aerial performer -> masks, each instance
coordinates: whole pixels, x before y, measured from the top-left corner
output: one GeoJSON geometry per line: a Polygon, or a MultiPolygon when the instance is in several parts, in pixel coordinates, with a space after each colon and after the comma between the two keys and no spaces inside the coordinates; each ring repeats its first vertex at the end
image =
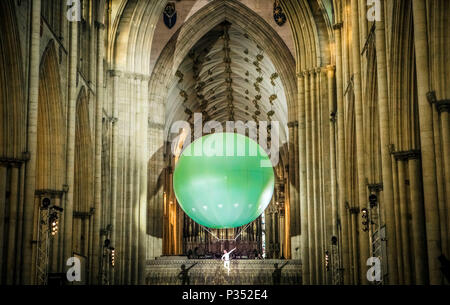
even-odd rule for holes
{"type": "Polygon", "coordinates": [[[224,261],[224,268],[227,269],[229,276],[230,268],[230,254],[237,248],[233,248],[230,252],[227,252],[227,250],[224,250],[224,254],[221,259],[224,261]]]}

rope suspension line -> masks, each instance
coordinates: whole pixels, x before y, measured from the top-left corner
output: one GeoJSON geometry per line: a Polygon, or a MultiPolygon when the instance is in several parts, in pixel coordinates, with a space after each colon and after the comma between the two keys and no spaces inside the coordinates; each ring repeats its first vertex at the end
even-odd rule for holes
{"type": "Polygon", "coordinates": [[[242,230],[242,227],[240,227],[241,229],[235,237],[231,239],[228,239],[220,238],[215,234],[208,228],[202,225],[200,225],[204,230],[210,234],[219,241],[237,241],[238,237],[253,223],[251,222],[250,221],[242,230]]]}

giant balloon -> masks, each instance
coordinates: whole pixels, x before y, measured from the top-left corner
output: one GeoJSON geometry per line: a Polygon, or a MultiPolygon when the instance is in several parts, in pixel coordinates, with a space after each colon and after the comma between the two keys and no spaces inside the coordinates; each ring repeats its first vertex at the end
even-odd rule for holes
{"type": "Polygon", "coordinates": [[[236,133],[214,133],[198,139],[189,145],[182,153],[177,163],[173,178],[173,185],[176,197],[184,212],[196,222],[206,227],[218,229],[238,227],[249,223],[259,217],[268,205],[272,197],[274,188],[274,176],[269,157],[259,144],[247,137],[236,133]]]}

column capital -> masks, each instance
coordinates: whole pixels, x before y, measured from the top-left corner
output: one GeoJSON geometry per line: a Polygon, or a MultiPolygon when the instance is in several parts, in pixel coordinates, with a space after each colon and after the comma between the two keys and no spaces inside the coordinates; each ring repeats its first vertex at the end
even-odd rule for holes
{"type": "Polygon", "coordinates": [[[410,159],[416,159],[420,158],[420,150],[411,150],[407,151],[402,151],[392,152],[392,154],[397,161],[406,161],[410,159]]]}
{"type": "Polygon", "coordinates": [[[450,112],[450,100],[440,100],[435,103],[436,105],[437,111],[441,113],[442,112],[450,112]]]}
{"type": "Polygon", "coordinates": [[[125,72],[124,75],[126,78],[131,79],[148,80],[150,80],[150,76],[141,73],[131,72],[125,72]]]}
{"type": "Polygon", "coordinates": [[[100,23],[102,22],[95,21],[95,27],[97,27],[99,29],[104,30],[105,28],[105,27],[104,23],[100,23]]]}
{"type": "Polygon", "coordinates": [[[46,189],[38,189],[36,190],[35,191],[35,195],[41,197],[49,197],[53,199],[54,198],[61,198],[65,192],[65,190],[46,189]]]}
{"type": "Polygon", "coordinates": [[[109,116],[105,114],[103,117],[103,122],[107,122],[106,121],[113,125],[117,123],[119,119],[115,117],[109,116]]]}
{"type": "Polygon", "coordinates": [[[304,72],[306,73],[311,77],[315,77],[317,72],[317,69],[315,68],[313,68],[304,72]]]}
{"type": "Polygon", "coordinates": [[[329,65],[325,66],[326,71],[330,71],[334,72],[336,70],[336,66],[334,65],[329,65]]]}
{"type": "Polygon", "coordinates": [[[145,74],[134,72],[118,70],[108,70],[109,75],[112,77],[123,77],[129,79],[133,79],[146,81],[150,80],[150,76],[145,74]]]}
{"type": "Polygon", "coordinates": [[[287,126],[290,128],[293,127],[297,127],[298,125],[298,121],[290,121],[292,122],[288,122],[287,126]]]}
{"type": "Polygon", "coordinates": [[[24,159],[10,158],[4,158],[0,157],[0,165],[11,166],[16,168],[20,168],[21,167],[23,163],[27,162],[27,160],[23,158],[24,159]]]}
{"type": "Polygon", "coordinates": [[[336,68],[335,65],[328,65],[324,67],[323,66],[323,71],[327,76],[328,78],[332,78],[334,77],[334,73],[336,68]]]}
{"type": "Polygon", "coordinates": [[[309,77],[310,73],[310,71],[309,70],[305,70],[299,73],[303,74],[303,78],[305,78],[309,77]]]}
{"type": "Polygon", "coordinates": [[[108,70],[108,74],[112,77],[121,77],[123,76],[123,72],[119,70],[108,70]]]}
{"type": "Polygon", "coordinates": [[[379,191],[383,190],[383,184],[381,181],[380,183],[376,183],[368,184],[367,187],[368,185],[368,190],[372,192],[381,192],[379,191]]]}
{"type": "Polygon", "coordinates": [[[150,121],[148,123],[148,127],[154,129],[164,130],[164,126],[165,128],[164,124],[154,122],[150,121]]]}
{"type": "Polygon", "coordinates": [[[340,30],[343,26],[343,22],[338,22],[340,23],[336,23],[332,25],[332,28],[335,30],[340,30]]]}

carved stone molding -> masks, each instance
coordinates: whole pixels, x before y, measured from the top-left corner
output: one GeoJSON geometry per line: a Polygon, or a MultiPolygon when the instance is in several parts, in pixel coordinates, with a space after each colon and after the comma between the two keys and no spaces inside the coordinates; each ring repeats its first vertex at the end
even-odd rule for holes
{"type": "Polygon", "coordinates": [[[0,166],[13,167],[19,168],[21,167],[23,163],[27,162],[27,160],[26,159],[8,158],[1,158],[0,156],[0,166]]]}
{"type": "Polygon", "coordinates": [[[287,126],[290,128],[293,127],[298,127],[298,121],[291,121],[293,122],[288,122],[287,126]]]}
{"type": "Polygon", "coordinates": [[[93,214],[93,210],[92,209],[88,212],[84,212],[76,211],[73,212],[73,216],[74,218],[83,219],[83,220],[86,219],[90,218],[93,214]]]}
{"type": "Polygon", "coordinates": [[[440,113],[445,112],[450,112],[450,100],[440,100],[442,101],[438,101],[434,104],[436,104],[437,111],[440,113]]]}
{"type": "Polygon", "coordinates": [[[105,25],[104,24],[97,21],[95,21],[95,26],[100,29],[104,30],[105,29],[105,25]]]}
{"type": "Polygon", "coordinates": [[[338,22],[340,23],[336,23],[332,25],[332,28],[335,30],[340,30],[343,26],[343,22],[338,22]]]}
{"type": "Polygon", "coordinates": [[[123,77],[127,79],[131,79],[144,81],[148,81],[150,80],[150,76],[148,75],[134,72],[115,70],[108,70],[110,77],[123,77]]]}
{"type": "Polygon", "coordinates": [[[368,190],[371,192],[379,192],[383,190],[383,183],[374,183],[372,184],[368,184],[367,187],[368,185],[368,190]]]}
{"type": "Polygon", "coordinates": [[[64,190],[59,190],[45,189],[41,189],[39,190],[35,190],[35,195],[41,197],[45,197],[45,196],[53,198],[62,198],[62,197],[65,192],[64,190]]]}
{"type": "Polygon", "coordinates": [[[165,126],[164,125],[164,124],[154,122],[150,121],[148,123],[148,127],[154,129],[158,129],[163,130],[165,126]]]}
{"type": "Polygon", "coordinates": [[[398,162],[399,161],[406,161],[410,159],[416,159],[420,158],[421,152],[420,154],[420,150],[410,150],[408,151],[402,151],[392,152],[392,154],[398,162]]]}

